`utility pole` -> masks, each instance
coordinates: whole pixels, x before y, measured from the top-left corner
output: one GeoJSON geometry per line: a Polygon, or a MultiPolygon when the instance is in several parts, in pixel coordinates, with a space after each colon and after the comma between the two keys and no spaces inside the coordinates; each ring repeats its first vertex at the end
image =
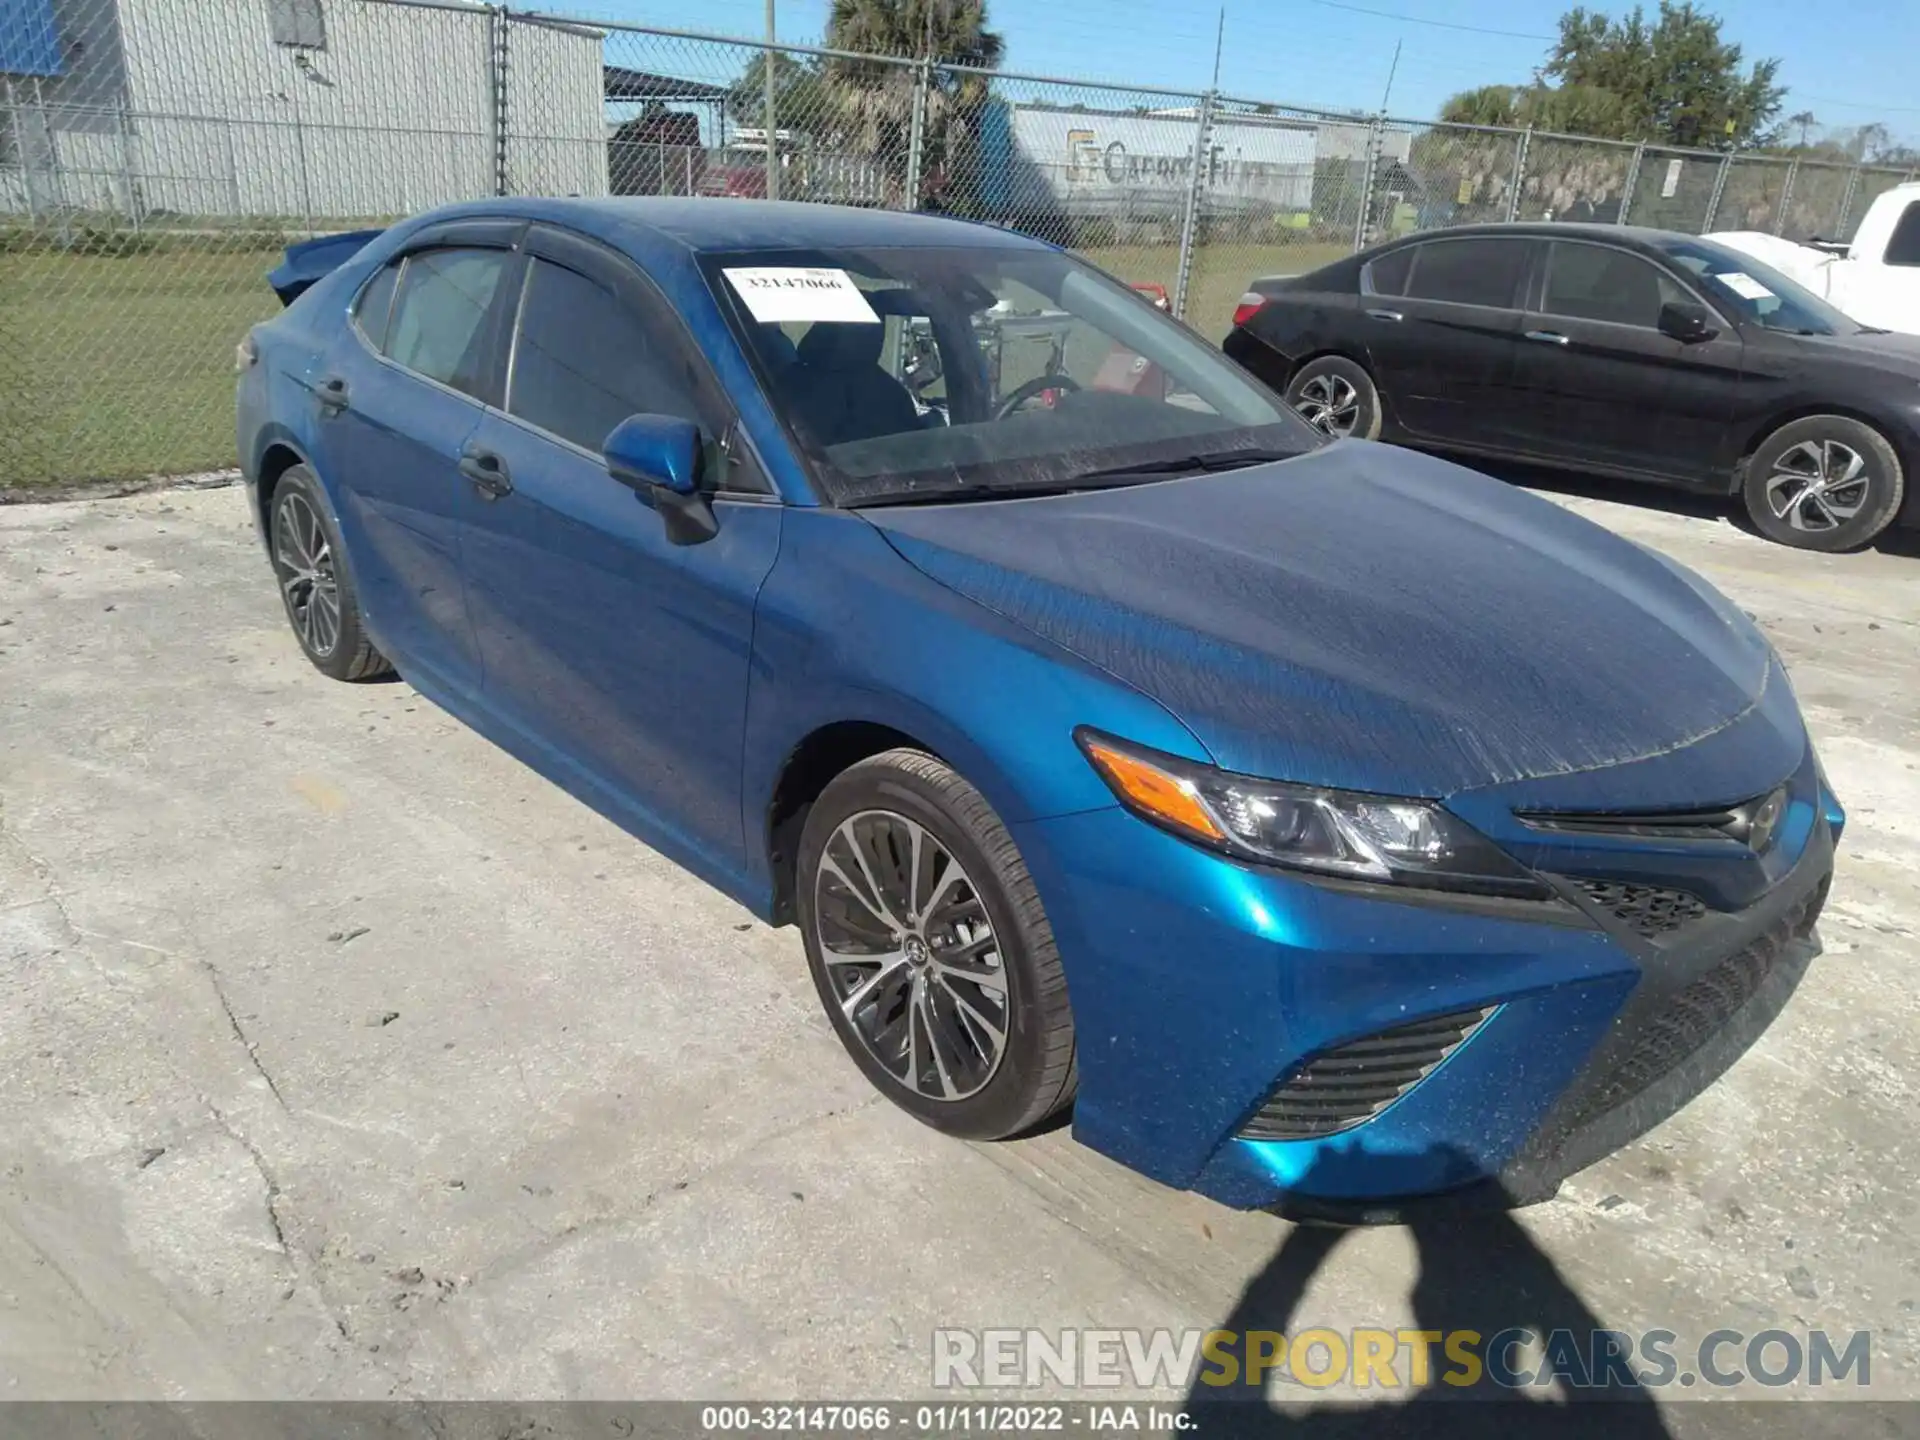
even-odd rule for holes
{"type": "Polygon", "coordinates": [[[1383,95],[1380,113],[1384,119],[1388,111],[1392,87],[1397,73],[1398,62],[1401,56],[1403,42],[1397,39],[1383,95]]]}
{"type": "Polygon", "coordinates": [[[1223,3],[1219,10],[1216,40],[1216,48],[1210,89],[1217,92],[1219,85],[1219,77],[1224,38],[1225,7],[1223,3]]]}
{"type": "Polygon", "coordinates": [[[776,66],[779,56],[776,48],[776,0],[765,0],[765,18],[767,47],[763,54],[764,104],[763,124],[766,149],[766,192],[769,199],[780,199],[780,175],[777,148],[776,83],[776,66]]]}

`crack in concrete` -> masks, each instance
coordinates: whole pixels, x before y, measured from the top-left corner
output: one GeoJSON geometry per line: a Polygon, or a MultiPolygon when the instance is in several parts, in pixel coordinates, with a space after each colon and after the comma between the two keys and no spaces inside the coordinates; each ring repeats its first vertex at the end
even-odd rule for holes
{"type": "Polygon", "coordinates": [[[351,1342],[352,1336],[344,1318],[329,1300],[317,1277],[303,1261],[302,1253],[294,1248],[277,1207],[285,1193],[260,1148],[207,1095],[199,1094],[198,1099],[218,1128],[246,1152],[263,1185],[266,1217],[277,1247],[298,1282],[310,1289],[341,1338],[351,1342]]]}
{"type": "Polygon", "coordinates": [[[240,1044],[254,1070],[266,1084],[274,1099],[283,1111],[291,1112],[274,1078],[259,1058],[257,1043],[250,1040],[227,994],[218,969],[209,961],[201,960],[196,962],[206,974],[234,1037],[240,1044]]]}

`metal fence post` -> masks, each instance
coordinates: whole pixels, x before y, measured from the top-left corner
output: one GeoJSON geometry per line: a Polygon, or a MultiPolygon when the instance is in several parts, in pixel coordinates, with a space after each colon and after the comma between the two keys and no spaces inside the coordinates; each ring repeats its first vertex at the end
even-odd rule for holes
{"type": "Polygon", "coordinates": [[[499,197],[509,195],[508,134],[509,117],[508,10],[504,4],[488,9],[489,43],[489,77],[492,105],[492,159],[494,174],[494,194],[499,197]]]}
{"type": "Polygon", "coordinates": [[[1733,160],[1732,155],[1725,155],[1717,172],[1706,213],[1701,224],[1699,234],[1711,231],[1720,206],[1733,160]]]}
{"type": "Polygon", "coordinates": [[[1175,288],[1171,301],[1171,314],[1183,319],[1192,270],[1204,178],[1203,169],[1207,160],[1215,92],[1209,89],[1201,95],[1197,113],[1197,124],[1190,176],[1184,205],[1175,288]]]}
{"type": "Polygon", "coordinates": [[[137,233],[141,225],[141,204],[136,190],[135,167],[133,162],[132,133],[125,102],[120,105],[116,116],[120,147],[122,186],[125,203],[130,223],[137,233]]]}
{"type": "Polygon", "coordinates": [[[223,138],[227,175],[227,185],[230,214],[237,217],[243,213],[243,204],[233,127],[233,122],[227,121],[222,124],[221,133],[223,138]]]}
{"type": "Polygon", "coordinates": [[[931,75],[931,60],[922,60],[914,69],[914,84],[911,107],[904,207],[911,212],[920,208],[921,175],[924,163],[925,131],[931,75]]]}
{"type": "Polygon", "coordinates": [[[1797,157],[1790,162],[1774,217],[1773,234],[1779,236],[1783,234],[1788,207],[1791,201],[1799,164],[1797,157]]]}
{"type": "Polygon", "coordinates": [[[303,122],[296,102],[294,114],[294,126],[303,208],[308,236],[315,234],[314,213],[307,152],[305,143],[303,122]]]}
{"type": "Polygon", "coordinates": [[[1837,234],[1831,238],[1840,239],[1846,235],[1856,197],[1861,176],[1861,167],[1857,165],[1849,173],[1848,179],[1841,203],[1837,223],[1837,234]]]}
{"type": "Polygon", "coordinates": [[[1533,131],[1533,127],[1529,125],[1521,132],[1516,142],[1516,158],[1505,218],[1507,222],[1514,222],[1518,217],[1519,207],[1533,131]]]}
{"type": "Polygon", "coordinates": [[[1383,142],[1384,115],[1378,115],[1370,123],[1359,205],[1354,229],[1352,249],[1356,252],[1366,248],[1375,177],[1383,142]]]}
{"type": "Polygon", "coordinates": [[[1635,147],[1623,186],[1621,202],[1616,219],[1616,224],[1627,225],[1630,208],[1636,191],[1646,145],[1642,140],[1635,147]]]}

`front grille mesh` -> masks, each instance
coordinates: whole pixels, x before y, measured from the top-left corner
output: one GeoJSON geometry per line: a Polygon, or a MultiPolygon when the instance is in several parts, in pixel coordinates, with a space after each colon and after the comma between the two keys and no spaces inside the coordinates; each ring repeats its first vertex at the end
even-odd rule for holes
{"type": "Polygon", "coordinates": [[[1377,1033],[1324,1053],[1305,1064],[1274,1090],[1257,1114],[1240,1129],[1243,1139],[1290,1140],[1315,1138],[1347,1129],[1371,1118],[1414,1086],[1476,1030],[1494,1006],[1441,1016],[1377,1033]]]}
{"type": "Polygon", "coordinates": [[[1810,938],[1825,901],[1829,879],[1764,934],[1694,979],[1645,1021],[1635,1043],[1609,1068],[1605,1080],[1580,1104],[1572,1124],[1581,1124],[1640,1094],[1688,1060],[1755,995],[1790,942],[1810,938]]]}
{"type": "Polygon", "coordinates": [[[1683,891],[1620,881],[1581,878],[1574,881],[1593,903],[1646,939],[1656,939],[1674,932],[1706,914],[1706,906],[1698,898],[1683,891]]]}

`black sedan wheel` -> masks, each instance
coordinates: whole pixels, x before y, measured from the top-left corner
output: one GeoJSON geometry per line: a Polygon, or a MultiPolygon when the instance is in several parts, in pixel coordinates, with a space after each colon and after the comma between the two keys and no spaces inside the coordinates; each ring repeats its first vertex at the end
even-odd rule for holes
{"type": "Polygon", "coordinates": [[[283,473],[273,491],[268,529],[272,559],[289,622],[307,658],[323,673],[338,680],[359,680],[387,674],[392,669],[365,633],[341,545],[312,472],[306,466],[296,466],[283,473]]]}
{"type": "Polygon", "coordinates": [[[1323,356],[1305,363],[1295,374],[1284,393],[1289,404],[1309,423],[1331,438],[1377,439],[1382,425],[1379,394],[1368,372],[1355,362],[1340,356],[1323,356]]]}
{"type": "Polygon", "coordinates": [[[795,895],[813,981],[841,1042],[872,1083],[897,1104],[935,1128],[972,1139],[1002,1139],[1036,1126],[1071,1101],[1077,1077],[1073,1025],[1057,951],[1034,886],[1006,830],[977,790],[943,763],[919,751],[899,749],[862,761],[837,777],[813,806],[803,827],[795,895]]]}
{"type": "Polygon", "coordinates": [[[1743,497],[1756,527],[1769,538],[1800,548],[1841,552],[1867,544],[1891,523],[1902,502],[1905,481],[1898,456],[1878,430],[1844,416],[1813,416],[1786,424],[1762,442],[1748,462],[1743,497]]]}

